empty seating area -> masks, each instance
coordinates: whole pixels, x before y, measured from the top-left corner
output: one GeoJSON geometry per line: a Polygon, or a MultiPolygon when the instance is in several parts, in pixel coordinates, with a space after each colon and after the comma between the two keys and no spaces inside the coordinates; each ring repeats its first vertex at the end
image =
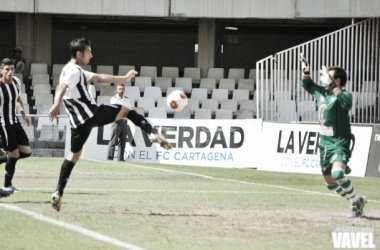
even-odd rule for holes
{"type": "MultiPolygon", "coordinates": [[[[107,65],[86,65],[83,69],[99,73],[118,75],[126,75],[131,69],[140,72],[133,80],[124,83],[126,87],[125,95],[130,99],[132,107],[147,117],[158,118],[198,119],[236,119],[239,111],[247,110],[251,111],[249,118],[256,118],[256,105],[253,101],[255,90],[255,80],[251,73],[241,69],[210,68],[206,78],[202,78],[200,68],[192,67],[179,68],[175,67],[166,67],[144,66],[138,67],[131,65],[121,65],[117,66],[107,65]],[[184,91],[190,100],[187,108],[180,112],[174,112],[166,105],[166,96],[172,91],[178,89],[184,91]],[[252,101],[247,104],[241,106],[241,101],[252,101]]],[[[26,90],[22,96],[28,113],[43,115],[48,113],[47,107],[52,106],[56,89],[59,82],[59,76],[65,64],[54,64],[50,70],[46,64],[32,64],[30,75],[24,85],[26,90]]],[[[111,97],[116,94],[115,84],[101,83],[95,83],[97,94],[97,102],[105,104],[109,103],[111,97]]],[[[40,128],[36,122],[36,129],[40,128]]]]}

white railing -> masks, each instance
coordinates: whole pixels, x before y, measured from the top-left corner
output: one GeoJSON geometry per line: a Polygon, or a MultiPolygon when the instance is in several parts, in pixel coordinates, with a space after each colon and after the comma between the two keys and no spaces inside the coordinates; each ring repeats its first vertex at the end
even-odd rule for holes
{"type": "Polygon", "coordinates": [[[293,122],[304,121],[318,121],[318,115],[315,101],[301,86],[301,67],[298,54],[304,53],[310,65],[312,79],[317,83],[319,82],[319,70],[322,65],[331,66],[340,66],[346,70],[348,77],[346,90],[352,92],[353,106],[350,112],[351,122],[360,123],[372,123],[379,122],[380,117],[379,98],[379,19],[368,19],[326,35],[275,54],[256,62],[256,82],[257,118],[261,118],[267,121],[293,122]]]}

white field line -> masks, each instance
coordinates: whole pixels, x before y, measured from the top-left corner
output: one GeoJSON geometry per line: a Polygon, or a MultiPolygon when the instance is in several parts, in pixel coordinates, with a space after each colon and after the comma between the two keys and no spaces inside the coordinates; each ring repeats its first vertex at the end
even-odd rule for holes
{"type": "MultiPolygon", "coordinates": [[[[96,172],[94,171],[90,172],[86,172],[82,171],[80,172],[76,172],[76,175],[81,174],[88,175],[93,174],[93,175],[97,174],[102,175],[114,175],[118,176],[123,175],[163,175],[165,174],[163,173],[120,173],[102,172],[96,172]]],[[[17,171],[17,173],[28,174],[53,174],[58,175],[61,173],[58,171],[17,171]]],[[[174,175],[178,175],[178,173],[171,173],[174,175]]],[[[165,173],[166,176],[168,174],[166,173],[165,173]]]]}
{"type": "MultiPolygon", "coordinates": [[[[171,173],[175,173],[193,176],[203,178],[215,180],[219,181],[223,181],[242,184],[254,185],[268,187],[286,190],[298,192],[318,195],[336,197],[340,197],[339,195],[305,190],[299,189],[282,186],[276,185],[259,183],[244,181],[229,179],[223,178],[219,178],[211,176],[199,174],[188,172],[173,170],[157,168],[154,167],[142,166],[126,162],[122,164],[126,164],[137,168],[142,168],[154,170],[163,171],[171,173]]],[[[380,203],[380,201],[376,200],[367,200],[374,203],[380,203]]],[[[113,164],[110,162],[95,160],[90,160],[92,161],[103,162],[111,164],[113,164]]]]}
{"type": "Polygon", "coordinates": [[[104,235],[88,229],[75,225],[67,223],[54,219],[50,218],[38,213],[20,208],[16,206],[2,203],[0,203],[0,207],[27,215],[35,219],[55,225],[69,230],[74,231],[95,239],[104,242],[123,248],[133,250],[143,250],[142,248],[132,245],[104,235]]]}
{"type": "MultiPolygon", "coordinates": [[[[118,192],[141,193],[150,193],[154,192],[161,193],[199,193],[199,194],[204,193],[209,194],[207,193],[224,194],[266,194],[271,195],[269,194],[278,195],[312,195],[308,193],[275,192],[255,191],[245,191],[223,190],[169,190],[163,189],[159,190],[155,189],[103,189],[81,188],[65,188],[65,192],[73,193],[84,192],[103,192],[107,193],[112,192],[118,192]]],[[[49,191],[53,192],[54,190],[51,188],[27,188],[17,187],[22,191],[49,191]]]]}

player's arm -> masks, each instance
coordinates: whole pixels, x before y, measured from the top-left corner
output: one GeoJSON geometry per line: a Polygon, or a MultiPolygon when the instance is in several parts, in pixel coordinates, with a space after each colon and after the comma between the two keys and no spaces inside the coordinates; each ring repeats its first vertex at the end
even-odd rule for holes
{"type": "Polygon", "coordinates": [[[30,126],[31,123],[29,118],[26,115],[24,107],[23,102],[20,96],[17,99],[17,105],[16,103],[17,108],[22,116],[22,118],[23,118],[27,125],[28,126],[30,126]]]}
{"type": "Polygon", "coordinates": [[[308,93],[312,95],[316,98],[318,98],[319,95],[325,91],[324,88],[314,83],[312,79],[310,77],[310,68],[309,64],[306,59],[302,52],[300,55],[301,66],[302,68],[302,83],[301,81],[302,86],[308,93]]]}
{"type": "Polygon", "coordinates": [[[93,77],[88,81],[92,82],[109,83],[115,83],[115,84],[127,82],[131,80],[133,78],[139,73],[131,69],[126,75],[122,76],[117,76],[105,74],[100,74],[94,73],[93,77]]]}
{"type": "Polygon", "coordinates": [[[337,101],[340,106],[346,111],[349,111],[352,107],[352,97],[351,93],[347,92],[348,91],[343,91],[338,88],[335,88],[333,91],[333,92],[337,97],[337,101]]]}
{"type": "Polygon", "coordinates": [[[54,103],[50,109],[49,114],[48,114],[51,121],[55,118],[56,118],[59,113],[60,106],[64,95],[68,86],[65,84],[60,84],[56,87],[58,87],[54,100],[54,103]]]}

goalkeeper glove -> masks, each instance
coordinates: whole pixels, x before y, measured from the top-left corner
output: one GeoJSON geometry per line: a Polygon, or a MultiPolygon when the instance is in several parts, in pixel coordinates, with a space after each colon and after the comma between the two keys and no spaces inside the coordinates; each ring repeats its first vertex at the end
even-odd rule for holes
{"type": "Polygon", "coordinates": [[[300,59],[302,66],[302,72],[304,76],[309,76],[310,74],[310,70],[308,62],[307,62],[305,57],[303,53],[300,53],[300,59]]]}
{"type": "Polygon", "coordinates": [[[337,87],[333,80],[331,78],[328,69],[327,70],[326,66],[322,66],[322,70],[321,68],[320,71],[321,77],[320,75],[320,80],[324,85],[330,87],[331,89],[332,90],[337,87]]]}

